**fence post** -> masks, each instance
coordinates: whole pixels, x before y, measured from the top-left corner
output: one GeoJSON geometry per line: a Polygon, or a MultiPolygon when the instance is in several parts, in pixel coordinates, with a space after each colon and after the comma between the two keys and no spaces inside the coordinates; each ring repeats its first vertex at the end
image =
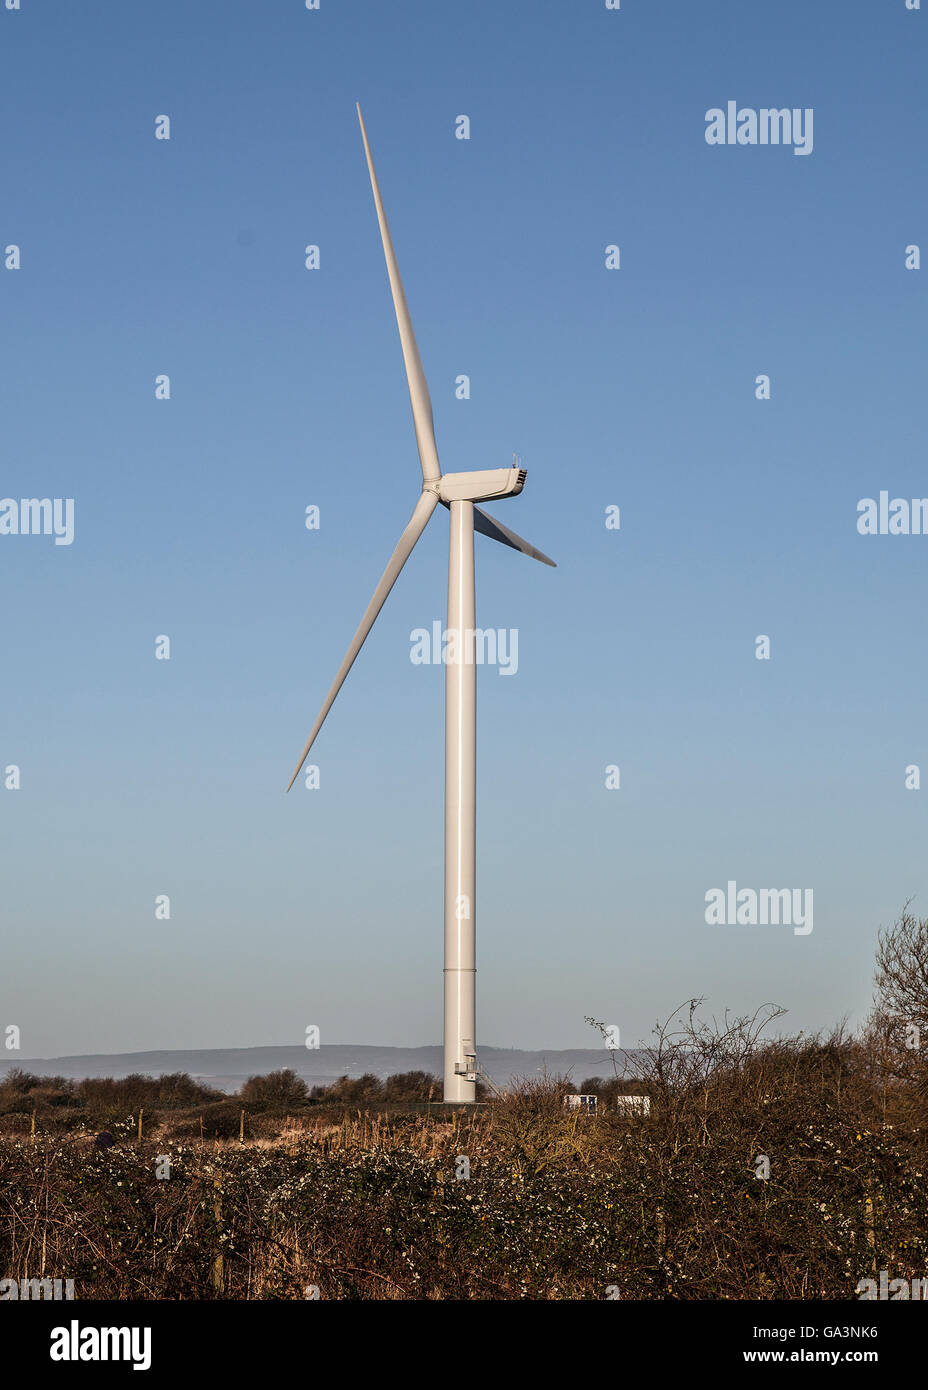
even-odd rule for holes
{"type": "Polygon", "coordinates": [[[875,1254],[875,1236],[873,1214],[873,1203],[871,1197],[867,1195],[865,1203],[865,1211],[866,1237],[868,1245],[874,1250],[874,1255],[872,1265],[875,1274],[877,1271],[877,1264],[875,1254]]]}
{"type": "MultiPolygon", "coordinates": [[[[221,1294],[223,1286],[224,1270],[224,1256],[221,1241],[218,1245],[218,1252],[213,1260],[211,1272],[211,1282],[215,1291],[221,1294]]],[[[213,1211],[216,1223],[216,1238],[219,1243],[219,1230],[222,1220],[222,1209],[220,1181],[217,1177],[214,1181],[214,1188],[213,1211]]]]}

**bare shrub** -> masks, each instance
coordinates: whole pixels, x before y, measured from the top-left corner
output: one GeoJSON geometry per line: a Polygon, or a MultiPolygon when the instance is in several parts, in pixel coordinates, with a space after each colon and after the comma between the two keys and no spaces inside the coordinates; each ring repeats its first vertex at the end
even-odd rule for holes
{"type": "Polygon", "coordinates": [[[286,1068],[277,1071],[248,1078],[241,1088],[239,1094],[242,1101],[281,1108],[301,1106],[305,1104],[308,1097],[307,1083],[291,1069],[286,1068]]]}
{"type": "Polygon", "coordinates": [[[879,934],[874,983],[874,1006],[868,1023],[867,1040],[880,1074],[885,1112],[911,1124],[928,1125],[928,918],[916,918],[905,905],[897,921],[879,934]]]}
{"type": "Polygon", "coordinates": [[[389,1076],[383,1086],[382,1095],[384,1102],[423,1102],[439,1099],[442,1093],[440,1079],[422,1070],[396,1074],[389,1076]]]}
{"type": "Polygon", "coordinates": [[[332,1084],[314,1086],[310,1094],[313,1101],[319,1101],[358,1106],[382,1101],[384,1094],[384,1083],[374,1074],[368,1073],[354,1079],[345,1075],[332,1084]]]}

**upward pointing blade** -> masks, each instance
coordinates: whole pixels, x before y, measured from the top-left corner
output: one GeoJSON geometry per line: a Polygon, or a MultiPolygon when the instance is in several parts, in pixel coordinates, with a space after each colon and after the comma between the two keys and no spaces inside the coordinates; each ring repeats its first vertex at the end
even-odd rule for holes
{"type": "Polygon", "coordinates": [[[393,299],[402,348],[422,473],[424,481],[437,481],[441,475],[436,446],[431,402],[385,213],[362,115],[358,104],[358,113],[393,299]]]}
{"type": "Polygon", "coordinates": [[[389,561],[335,678],[287,787],[289,791],[300,772],[316,737],[351,667],[413,548],[420,537],[437,504],[437,495],[432,492],[422,492],[413,513],[389,561]]]}

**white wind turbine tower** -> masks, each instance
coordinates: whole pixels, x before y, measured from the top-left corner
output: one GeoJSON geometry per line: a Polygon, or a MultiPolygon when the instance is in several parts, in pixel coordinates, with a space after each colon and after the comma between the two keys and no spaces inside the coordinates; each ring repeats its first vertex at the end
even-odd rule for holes
{"type": "Polygon", "coordinates": [[[450,509],[450,532],[446,666],[445,778],[444,995],[444,1101],[460,1103],[474,1102],[477,1076],[475,1028],[475,866],[476,698],[475,634],[474,530],[551,566],[553,561],[475,506],[475,502],[518,495],[524,484],[526,472],[518,467],[442,475],[437,454],[430,397],[415,338],[361,112],[357,107],[401,343],[423,480],[420,497],[383,574],[323,704],[287,789],[293,784],[346,677],[404,565],[439,502],[450,509]]]}

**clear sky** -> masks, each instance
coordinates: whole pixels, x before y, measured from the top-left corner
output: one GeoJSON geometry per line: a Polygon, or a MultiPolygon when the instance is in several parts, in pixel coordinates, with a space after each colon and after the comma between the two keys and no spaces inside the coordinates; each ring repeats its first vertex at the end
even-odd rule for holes
{"type": "Polygon", "coordinates": [[[925,496],[926,275],[905,267],[905,246],[926,248],[926,13],[897,0],[740,1],[550,0],[323,0],[317,12],[297,0],[24,0],[0,14],[0,247],[20,246],[21,269],[0,268],[0,495],[75,499],[75,541],[0,534],[0,766],[21,768],[20,790],[0,789],[0,1024],[22,1028],[22,1055],[300,1042],[313,1022],[327,1042],[434,1044],[441,1033],[443,669],[410,663],[410,632],[445,616],[447,514],[440,508],[397,585],[314,750],[322,785],[283,791],[319,706],[421,486],[401,356],[354,107],[361,101],[432,397],[440,457],[446,470],[502,467],[518,451],[529,474],[523,495],[487,508],[559,562],[555,571],[477,537],[478,623],[519,630],[518,672],[478,671],[478,1044],[589,1046],[588,1014],[616,1024],[630,1045],[687,996],[743,1013],[770,999],[789,1009],[786,1027],[813,1029],[867,1010],[876,932],[909,900],[928,913],[927,536],[857,534],[859,498],[925,496]],[[705,894],[732,879],[741,887],[814,889],[814,930],[705,923],[705,894]],[[811,107],[814,149],[706,144],[707,110],[811,107]],[[171,400],[155,400],[157,375],[170,375],[171,400]],[[170,116],[171,140],[155,140],[156,116],[170,116]],[[158,635],[171,637],[171,660],[154,659],[158,635]],[[307,244],[320,246],[320,269],[304,268],[307,244]],[[306,506],[320,506],[319,531],[305,529],[306,506]],[[926,786],[905,789],[914,763],[926,786]]]}

